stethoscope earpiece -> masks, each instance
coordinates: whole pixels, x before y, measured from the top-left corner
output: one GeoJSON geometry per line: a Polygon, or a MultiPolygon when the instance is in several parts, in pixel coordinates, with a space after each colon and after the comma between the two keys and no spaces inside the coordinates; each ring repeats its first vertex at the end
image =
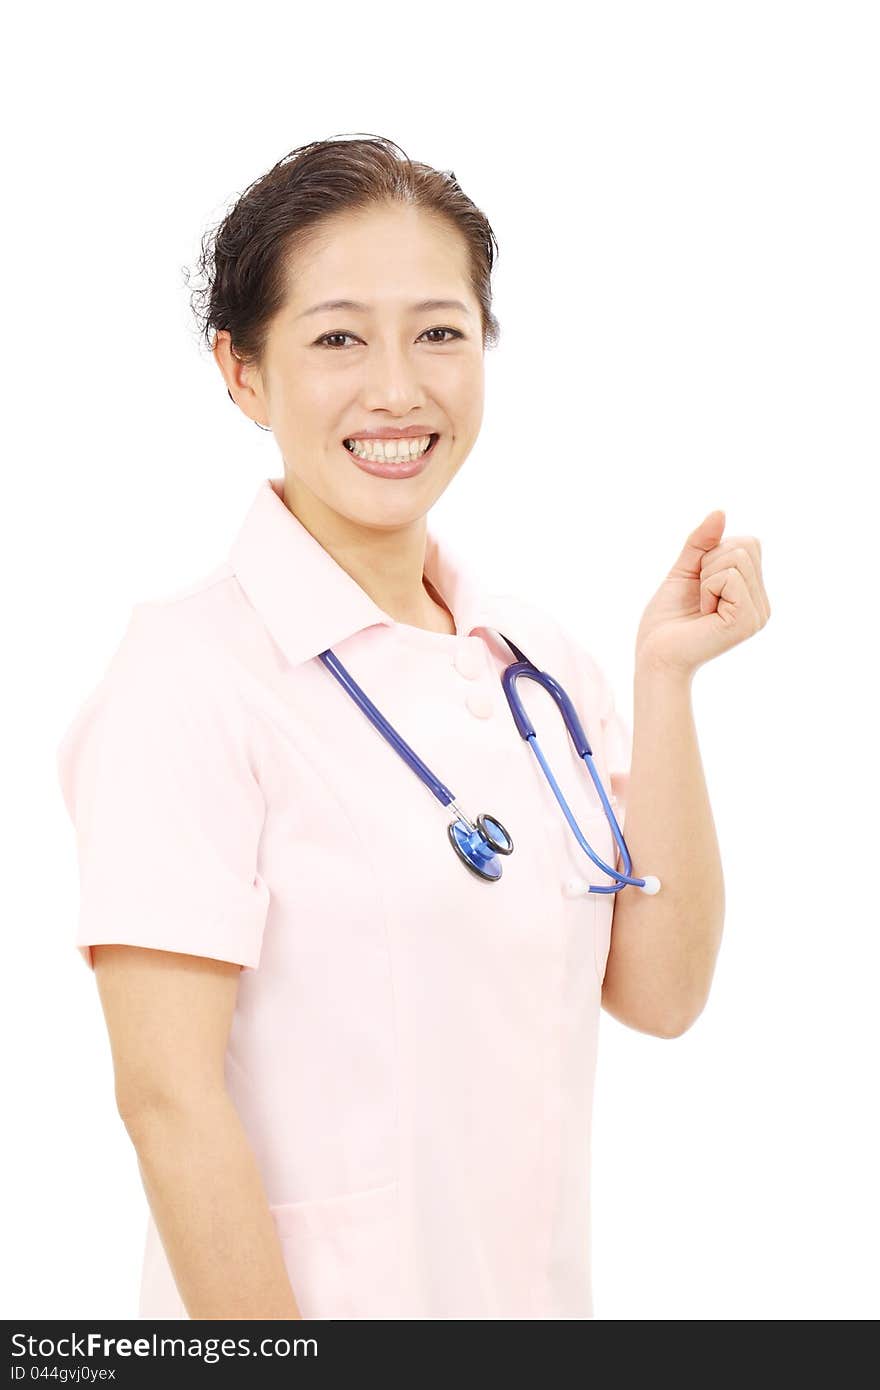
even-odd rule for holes
{"type": "Polygon", "coordinates": [[[513,840],[503,825],[497,818],[482,813],[477,817],[475,827],[471,827],[463,818],[450,823],[448,830],[449,839],[457,853],[466,866],[483,879],[496,880],[501,877],[502,867],[498,860],[497,855],[509,855],[513,850],[513,840]]]}

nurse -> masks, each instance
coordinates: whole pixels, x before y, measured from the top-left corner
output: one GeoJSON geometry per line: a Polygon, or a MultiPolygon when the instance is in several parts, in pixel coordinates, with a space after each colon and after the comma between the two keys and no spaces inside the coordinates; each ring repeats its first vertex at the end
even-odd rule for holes
{"type": "MultiPolygon", "coordinates": [[[[494,233],[452,176],[409,161],[391,141],[373,137],[320,141],[293,152],[243,193],[205,250],[195,308],[233,403],[277,441],[283,476],[263,479],[223,561],[180,593],[137,603],[104,674],[69,726],[57,751],[61,787],[76,831],[82,885],[75,945],[94,972],[110,1038],[117,1108],[135,1149],[148,1203],[140,1307],[143,1318],[586,1319],[593,1316],[590,1270],[590,1126],[599,1009],[654,1037],[678,1036],[704,1007],[722,931],[724,886],[690,710],[690,682],[698,666],[761,628],[769,614],[754,537],[722,542],[724,513],[712,512],[693,533],[643,616],[636,646],[634,731],[622,719],[601,668],[580,641],[524,597],[496,592],[427,519],[475,445],[483,415],[484,353],[498,338],[490,292],[494,233]],[[501,632],[564,686],[576,707],[636,868],[658,874],[663,892],[590,893],[606,879],[579,847],[505,702],[500,676],[514,658],[501,632]],[[468,812],[497,814],[516,844],[494,883],[466,870],[448,842],[446,813],[350,698],[320,658],[329,649],[468,812]]],[[[618,866],[617,847],[598,795],[545,688],[523,681],[519,692],[582,832],[604,862],[618,866]]]]}

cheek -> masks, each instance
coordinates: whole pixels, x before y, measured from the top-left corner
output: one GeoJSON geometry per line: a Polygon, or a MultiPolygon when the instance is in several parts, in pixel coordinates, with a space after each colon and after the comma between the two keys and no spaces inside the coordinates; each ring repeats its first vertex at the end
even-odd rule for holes
{"type": "Polygon", "coordinates": [[[326,356],[317,358],[292,354],[280,386],[283,396],[286,414],[291,421],[296,420],[300,427],[314,434],[331,418],[338,417],[340,404],[344,405],[351,398],[351,382],[338,360],[332,358],[328,349],[326,356]]]}
{"type": "Polygon", "coordinates": [[[457,421],[456,434],[471,446],[476,439],[481,427],[484,407],[484,400],[482,391],[471,390],[462,399],[460,407],[457,413],[457,421]]]}
{"type": "Polygon", "coordinates": [[[449,369],[436,384],[437,397],[453,419],[460,421],[463,428],[468,428],[474,420],[479,421],[482,417],[484,398],[484,376],[481,363],[476,365],[469,358],[447,364],[449,369]]]}
{"type": "Polygon", "coordinates": [[[324,373],[310,381],[301,383],[298,388],[297,398],[300,418],[314,435],[322,432],[325,436],[328,430],[334,428],[350,407],[351,387],[347,387],[331,373],[324,373]]]}

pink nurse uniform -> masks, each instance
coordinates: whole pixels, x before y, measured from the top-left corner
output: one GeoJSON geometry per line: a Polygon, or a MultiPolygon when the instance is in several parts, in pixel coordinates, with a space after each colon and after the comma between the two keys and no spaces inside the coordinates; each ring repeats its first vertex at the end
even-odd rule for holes
{"type": "MultiPolygon", "coordinates": [[[[514,657],[500,633],[560,682],[574,701],[622,828],[632,737],[600,668],[585,648],[536,604],[483,586],[428,523],[425,573],[455,618],[455,636],[396,622],[345,572],[284,504],[281,479],[262,481],[223,564],[174,596],[137,603],[102,679],[75,714],[57,750],[60,785],[76,834],[81,893],[75,943],[89,967],[94,943],[123,943],[237,962],[242,967],[225,1066],[226,1083],[256,1156],[296,1300],[305,1319],[586,1319],[592,1317],[590,1152],[593,1086],[601,995],[616,894],[588,894],[589,883],[610,883],[579,846],[529,745],[517,733],[500,680],[514,657]],[[459,861],[446,832],[453,817],[383,738],[318,657],[330,648],[378,708],[449,790],[472,822],[481,811],[499,818],[515,842],[498,881],[484,881],[459,861]]],[[[590,845],[605,863],[618,864],[617,848],[597,794],[550,694],[532,680],[516,685],[555,776],[590,845]]],[[[143,1318],[188,1318],[154,1222],[148,1214],[139,1312],[143,1318]]]]}

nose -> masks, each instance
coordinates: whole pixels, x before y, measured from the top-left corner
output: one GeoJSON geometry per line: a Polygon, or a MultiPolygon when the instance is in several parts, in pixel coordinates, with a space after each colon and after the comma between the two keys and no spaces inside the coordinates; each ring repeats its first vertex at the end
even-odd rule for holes
{"type": "Polygon", "coordinates": [[[373,347],[368,352],[362,398],[366,409],[388,409],[394,416],[405,417],[407,413],[423,404],[425,397],[424,389],[420,381],[419,368],[408,348],[390,343],[373,347]]]}

